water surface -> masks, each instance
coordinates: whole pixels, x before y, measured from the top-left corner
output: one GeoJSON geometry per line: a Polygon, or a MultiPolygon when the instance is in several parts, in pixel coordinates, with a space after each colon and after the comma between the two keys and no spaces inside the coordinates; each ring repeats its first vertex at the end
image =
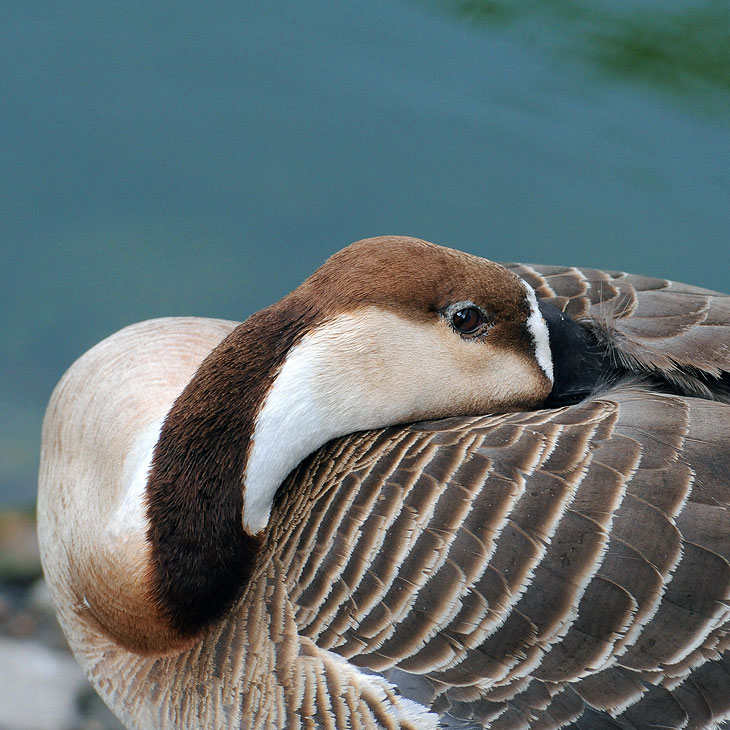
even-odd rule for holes
{"type": "Polygon", "coordinates": [[[0,319],[0,503],[17,504],[33,501],[41,416],[53,386],[67,366],[88,347],[125,324],[153,316],[192,314],[240,319],[285,294],[334,251],[357,238],[385,233],[416,235],[499,260],[578,264],[636,271],[726,290],[730,256],[730,28],[726,4],[694,2],[610,3],[404,0],[219,3],[70,2],[45,6],[8,0],[0,8],[0,43],[4,60],[0,84],[0,319]]]}

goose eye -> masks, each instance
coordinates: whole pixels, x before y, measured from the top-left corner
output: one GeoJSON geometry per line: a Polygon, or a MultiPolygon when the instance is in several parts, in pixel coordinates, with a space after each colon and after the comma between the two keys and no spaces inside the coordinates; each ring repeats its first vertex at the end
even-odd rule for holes
{"type": "Polygon", "coordinates": [[[453,313],[451,317],[452,324],[457,331],[463,334],[473,334],[485,321],[479,309],[473,306],[469,306],[458,310],[453,313]]]}

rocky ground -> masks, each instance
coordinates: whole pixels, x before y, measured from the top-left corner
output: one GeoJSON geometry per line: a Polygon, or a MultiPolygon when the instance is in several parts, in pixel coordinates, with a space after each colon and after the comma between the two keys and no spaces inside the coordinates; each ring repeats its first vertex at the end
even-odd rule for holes
{"type": "Polygon", "coordinates": [[[29,512],[0,512],[0,730],[123,730],[121,725],[96,695],[70,653],[54,615],[47,588],[42,578],[33,515],[29,512]]]}

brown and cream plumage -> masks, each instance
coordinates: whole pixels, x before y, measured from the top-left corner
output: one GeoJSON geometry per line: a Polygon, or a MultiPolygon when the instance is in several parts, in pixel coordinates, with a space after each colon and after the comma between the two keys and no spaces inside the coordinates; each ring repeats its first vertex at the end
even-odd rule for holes
{"type": "Polygon", "coordinates": [[[730,717],[730,297],[693,287],[616,272],[494,263],[412,239],[392,237],[359,242],[337,254],[287,298],[242,323],[186,318],[155,320],[126,328],[90,350],[66,373],[52,397],[44,425],[39,496],[39,528],[44,566],[64,631],[97,691],[130,728],[350,729],[575,729],[714,728],[730,717]]]}

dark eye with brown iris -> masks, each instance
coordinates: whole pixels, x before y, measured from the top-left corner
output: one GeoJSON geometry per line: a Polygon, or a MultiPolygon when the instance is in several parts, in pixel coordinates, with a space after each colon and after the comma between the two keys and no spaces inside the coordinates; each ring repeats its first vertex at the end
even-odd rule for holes
{"type": "Polygon", "coordinates": [[[463,334],[473,334],[484,322],[482,314],[478,308],[473,306],[469,306],[458,310],[452,314],[452,324],[457,331],[463,334]]]}

